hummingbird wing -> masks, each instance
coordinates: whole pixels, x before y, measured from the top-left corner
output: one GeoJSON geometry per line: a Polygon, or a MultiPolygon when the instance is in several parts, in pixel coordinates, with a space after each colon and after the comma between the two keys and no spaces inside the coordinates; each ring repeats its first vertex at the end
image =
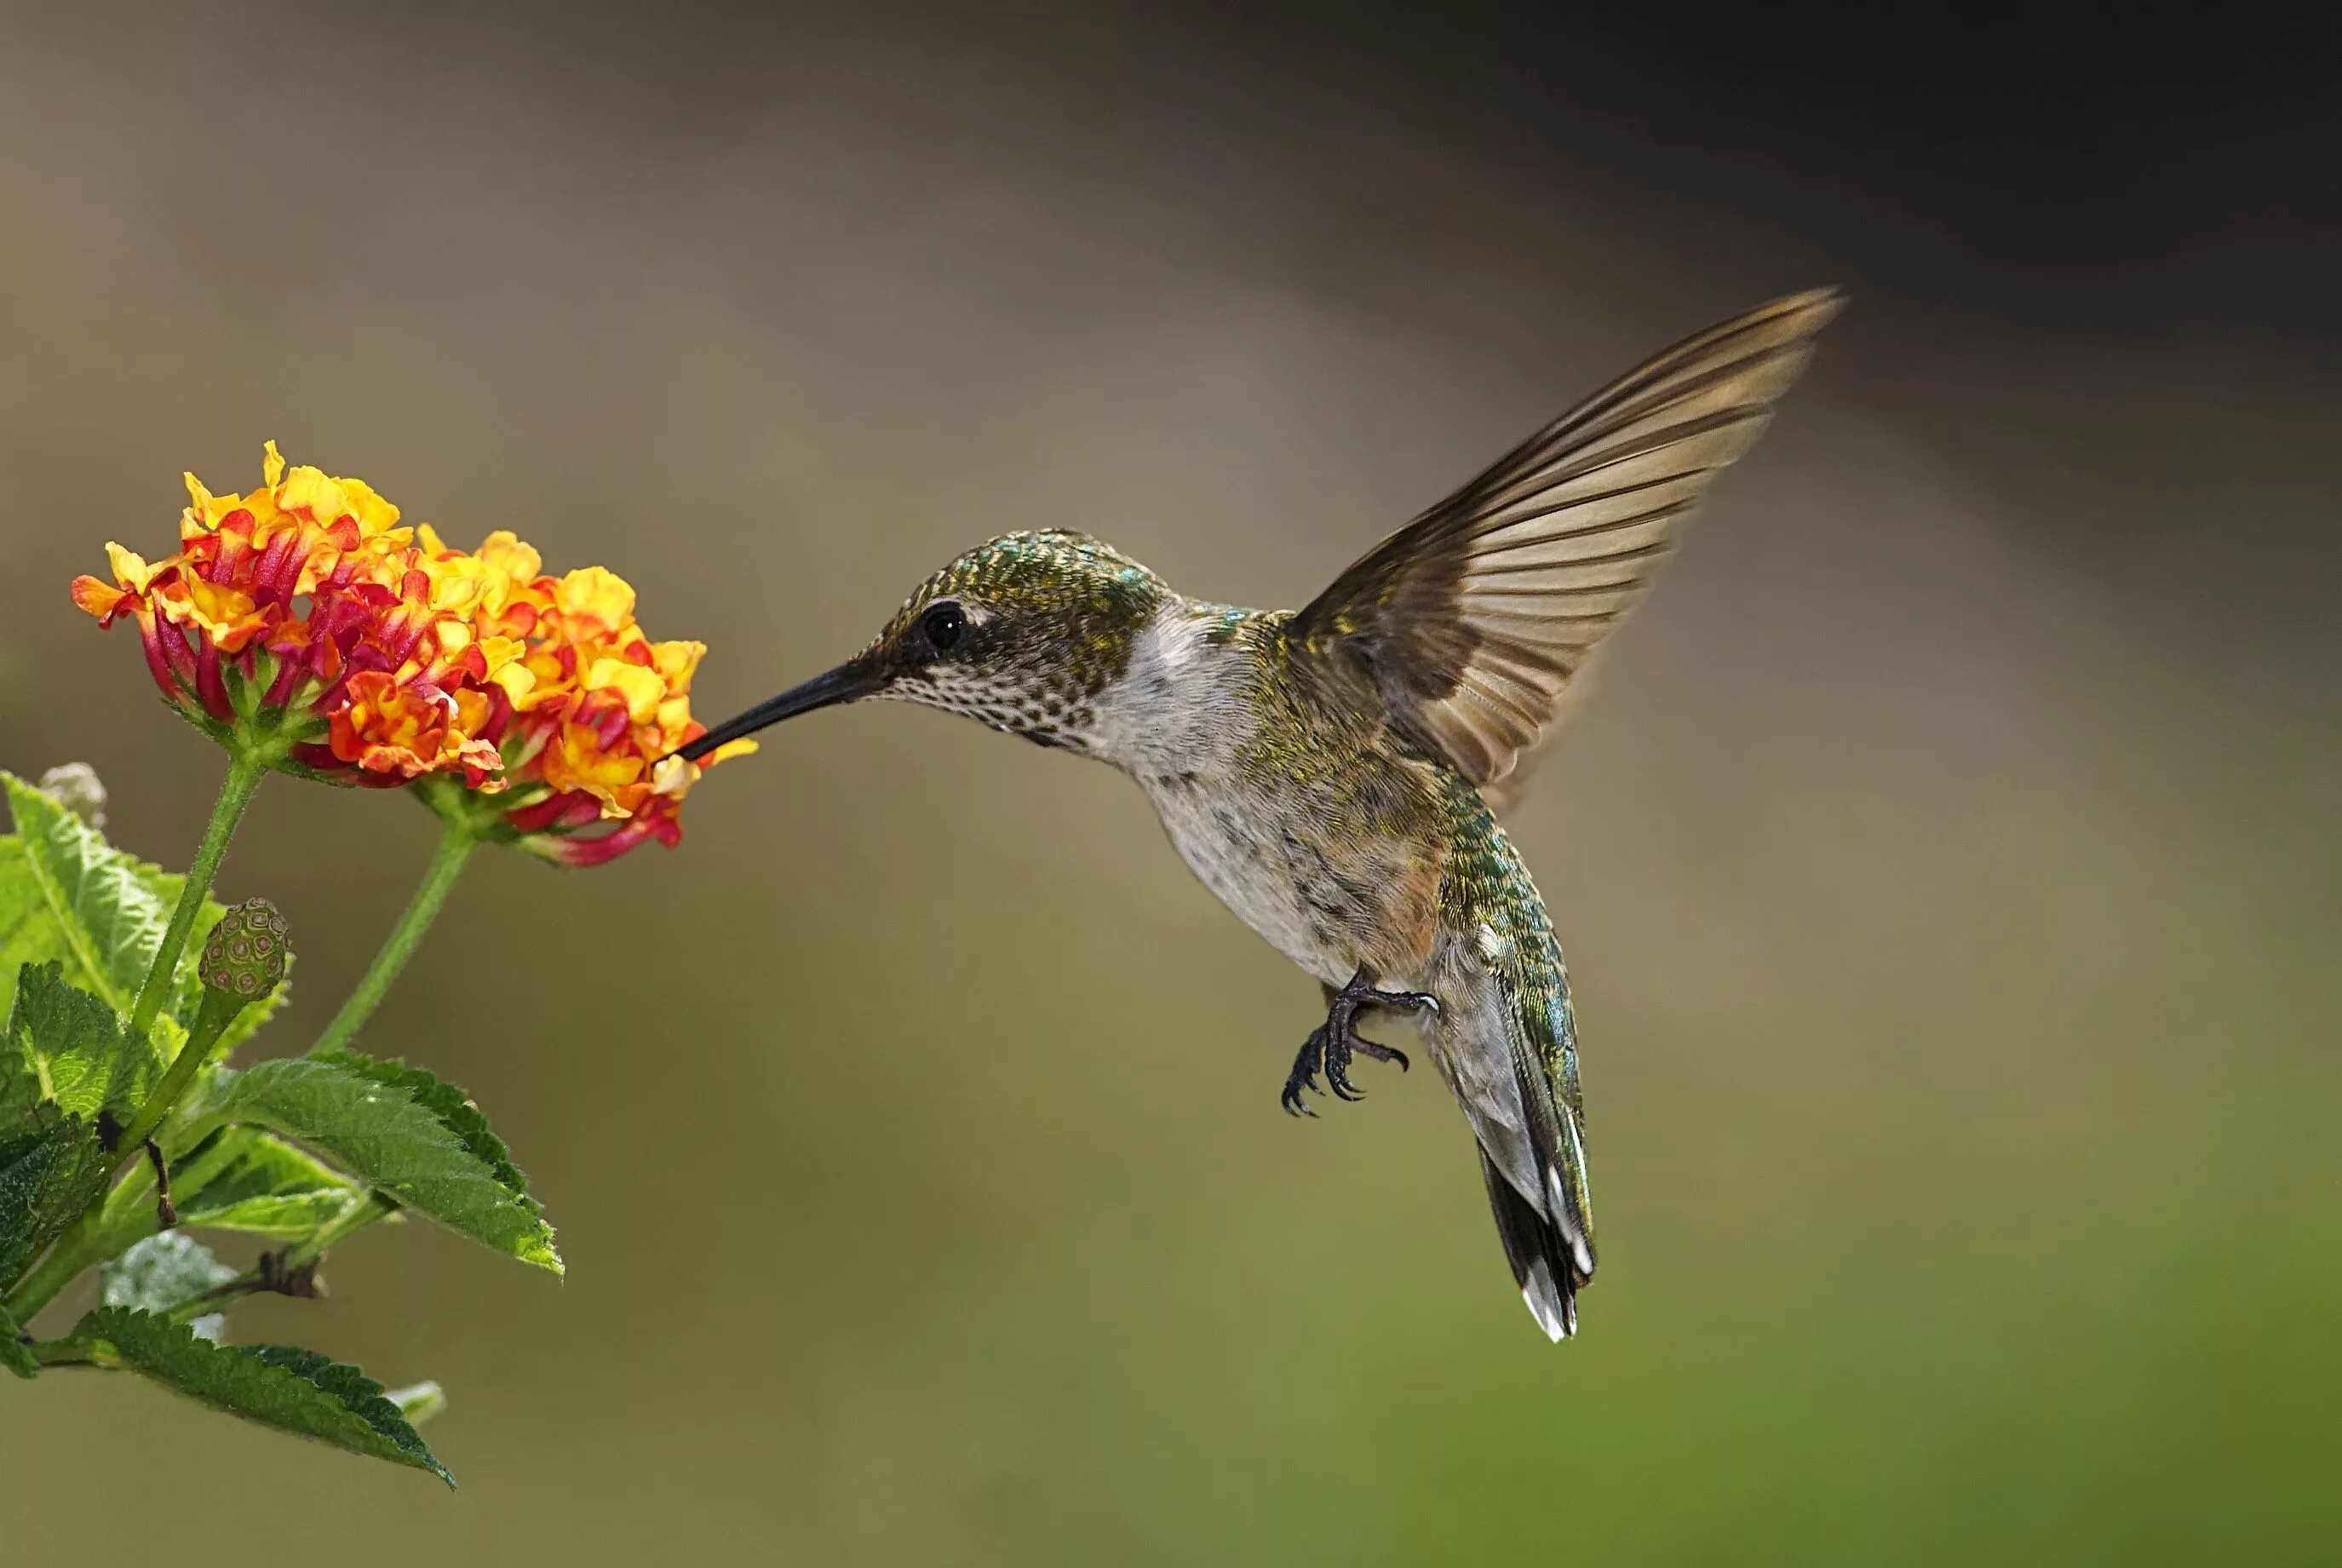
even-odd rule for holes
{"type": "Polygon", "coordinates": [[[1836,290],[1817,290],[1769,303],[1685,340],[1597,392],[1365,555],[1294,618],[1290,644],[1323,666],[1370,682],[1395,724],[1482,787],[1498,784],[1556,720],[1592,654],[1641,596],[1716,474],[1747,451],[1810,355],[1812,338],[1843,305],[1836,290]]]}

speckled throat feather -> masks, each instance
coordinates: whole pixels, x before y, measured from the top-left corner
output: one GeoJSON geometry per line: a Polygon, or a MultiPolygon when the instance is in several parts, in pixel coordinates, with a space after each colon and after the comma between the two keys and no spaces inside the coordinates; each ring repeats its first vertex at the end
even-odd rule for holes
{"type": "Polygon", "coordinates": [[[920,584],[865,654],[887,659],[902,648],[926,610],[941,600],[959,601],[976,622],[976,642],[963,656],[907,672],[883,695],[940,708],[1045,744],[1063,744],[1087,728],[1097,694],[1123,676],[1138,634],[1175,595],[1151,571],[1096,539],[1067,531],[1030,531],[1001,535],[962,554],[920,584]]]}

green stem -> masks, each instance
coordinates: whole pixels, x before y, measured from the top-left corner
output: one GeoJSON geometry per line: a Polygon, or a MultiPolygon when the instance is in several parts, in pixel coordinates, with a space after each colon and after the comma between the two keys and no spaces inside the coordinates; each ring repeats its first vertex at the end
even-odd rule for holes
{"type": "Polygon", "coordinates": [[[134,1004],[128,1033],[135,1039],[145,1038],[175,982],[179,959],[201,911],[235,829],[268,767],[268,758],[250,751],[233,752],[229,770],[161,944],[134,1004]]]}
{"type": "Polygon", "coordinates": [[[470,824],[451,817],[444,822],[441,835],[425,875],[362,979],[310,1051],[315,1054],[343,1048],[356,1035],[398,975],[438,914],[480,841],[470,824]]]}
{"type": "Polygon", "coordinates": [[[245,999],[207,985],[204,988],[200,1008],[187,1040],[120,1136],[116,1145],[117,1165],[137,1157],[146,1138],[153,1134],[179,1101],[229,1027],[249,1004],[245,999]]]}
{"type": "Polygon", "coordinates": [[[40,1265],[7,1295],[5,1306],[10,1317],[21,1324],[28,1322],[84,1270],[113,1254],[98,1248],[115,1240],[114,1236],[95,1234],[97,1228],[86,1214],[61,1237],[40,1265]]]}
{"type": "MultiPolygon", "coordinates": [[[[377,1193],[372,1193],[353,1202],[343,1213],[302,1241],[287,1247],[275,1261],[274,1276],[280,1279],[286,1273],[321,1260],[328,1249],[371,1224],[396,1213],[399,1205],[377,1193]]],[[[171,1311],[170,1317],[183,1323],[220,1310],[235,1300],[273,1289],[270,1273],[255,1268],[198,1294],[171,1311]]]]}
{"type": "MultiPolygon", "coordinates": [[[[63,1250],[57,1254],[65,1280],[75,1276],[82,1269],[116,1255],[162,1229],[151,1167],[141,1159],[125,1171],[106,1197],[81,1247],[78,1262],[65,1263],[63,1250]]],[[[245,1149],[234,1138],[221,1137],[202,1154],[173,1162],[170,1177],[181,1194],[192,1199],[243,1154],[245,1149]]]]}
{"type": "Polygon", "coordinates": [[[29,1314],[39,1311],[85,1269],[116,1255],[162,1228],[156,1205],[146,1198],[153,1186],[149,1169],[142,1163],[121,1179],[95,1217],[85,1215],[63,1235],[43,1262],[6,1299],[11,1316],[20,1307],[29,1314]]]}
{"type": "Polygon", "coordinates": [[[65,1338],[35,1343],[31,1348],[37,1363],[45,1367],[85,1365],[118,1368],[119,1363],[109,1347],[102,1348],[86,1339],[65,1338]]]}

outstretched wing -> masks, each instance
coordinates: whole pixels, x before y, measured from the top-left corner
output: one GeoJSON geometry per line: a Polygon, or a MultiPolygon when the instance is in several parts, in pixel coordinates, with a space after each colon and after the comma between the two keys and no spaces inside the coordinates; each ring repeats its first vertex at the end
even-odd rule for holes
{"type": "Polygon", "coordinates": [[[1370,681],[1396,724],[1483,787],[1502,781],[1552,722],[1588,657],[1640,597],[1716,474],[1747,450],[1809,356],[1812,338],[1842,305],[1837,292],[1824,289],[1775,301],[1684,341],[1602,389],[1363,557],[1296,617],[1287,634],[1300,655],[1370,681]]]}

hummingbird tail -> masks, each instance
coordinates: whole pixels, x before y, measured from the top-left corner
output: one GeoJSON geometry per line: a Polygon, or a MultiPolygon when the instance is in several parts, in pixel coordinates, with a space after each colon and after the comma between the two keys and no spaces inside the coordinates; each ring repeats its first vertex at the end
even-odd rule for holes
{"type": "Polygon", "coordinates": [[[1515,1277],[1528,1308],[1551,1340],[1556,1343],[1576,1333],[1575,1293],[1588,1279],[1577,1267],[1572,1247],[1560,1227],[1520,1193],[1482,1150],[1479,1160],[1494,1214],[1515,1277]]]}

